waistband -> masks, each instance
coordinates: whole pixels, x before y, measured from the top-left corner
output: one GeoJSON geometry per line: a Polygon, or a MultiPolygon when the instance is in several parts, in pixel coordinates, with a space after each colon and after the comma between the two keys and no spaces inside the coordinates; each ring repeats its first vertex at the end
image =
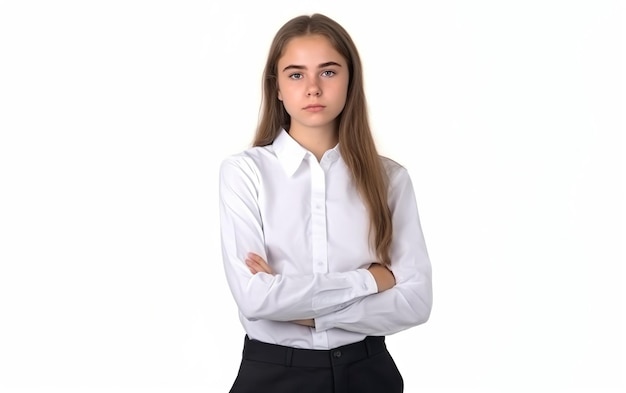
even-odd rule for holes
{"type": "Polygon", "coordinates": [[[294,348],[290,347],[267,343],[251,339],[246,334],[244,343],[243,358],[247,360],[277,364],[292,367],[331,367],[343,364],[352,363],[373,356],[386,350],[385,340],[385,336],[368,336],[362,341],[327,350],[305,349],[294,348]]]}

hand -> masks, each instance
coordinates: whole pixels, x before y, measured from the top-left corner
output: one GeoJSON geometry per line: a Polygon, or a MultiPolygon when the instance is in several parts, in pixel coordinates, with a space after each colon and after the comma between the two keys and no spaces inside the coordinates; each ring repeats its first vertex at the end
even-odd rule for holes
{"type": "MultiPolygon", "coordinates": [[[[253,275],[260,272],[264,272],[269,274],[273,274],[273,271],[267,262],[260,256],[254,253],[248,253],[247,257],[245,261],[247,266],[253,275]]],[[[300,325],[310,327],[315,327],[315,323],[314,319],[306,319],[302,320],[295,320],[290,322],[300,325]]]]}
{"type": "Polygon", "coordinates": [[[373,276],[376,282],[378,289],[379,293],[391,288],[396,284],[394,275],[389,269],[381,264],[377,263],[373,263],[368,269],[373,276]]]}
{"type": "Polygon", "coordinates": [[[303,320],[295,320],[290,322],[292,322],[299,325],[306,326],[314,328],[315,327],[315,323],[314,319],[307,319],[303,320]]]}
{"type": "Polygon", "coordinates": [[[274,274],[273,271],[267,262],[260,256],[254,253],[250,252],[247,256],[245,262],[252,274],[263,272],[270,274],[274,274]]]}

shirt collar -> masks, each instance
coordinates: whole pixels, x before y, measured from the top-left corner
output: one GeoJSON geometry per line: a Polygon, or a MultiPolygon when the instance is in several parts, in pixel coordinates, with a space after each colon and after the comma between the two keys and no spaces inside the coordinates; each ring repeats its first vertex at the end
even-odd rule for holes
{"type": "MultiPolygon", "coordinates": [[[[273,142],[273,149],[278,159],[288,176],[293,176],[293,175],[307,156],[313,157],[313,155],[296,141],[282,128],[280,132],[273,142]]],[[[335,147],[326,152],[322,160],[323,162],[327,162],[329,165],[340,157],[339,149],[339,145],[336,145],[335,147]]]]}
{"type": "Polygon", "coordinates": [[[283,129],[282,129],[272,144],[275,153],[285,172],[291,177],[299,167],[306,156],[308,151],[299,144],[283,129]]]}

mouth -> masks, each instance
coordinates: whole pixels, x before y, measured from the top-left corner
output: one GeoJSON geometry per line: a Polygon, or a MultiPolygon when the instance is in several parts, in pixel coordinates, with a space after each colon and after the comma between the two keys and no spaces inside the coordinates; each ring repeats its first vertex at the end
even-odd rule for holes
{"type": "Polygon", "coordinates": [[[325,106],[317,104],[312,104],[303,108],[303,110],[313,112],[317,112],[322,110],[326,107],[325,106]]]}

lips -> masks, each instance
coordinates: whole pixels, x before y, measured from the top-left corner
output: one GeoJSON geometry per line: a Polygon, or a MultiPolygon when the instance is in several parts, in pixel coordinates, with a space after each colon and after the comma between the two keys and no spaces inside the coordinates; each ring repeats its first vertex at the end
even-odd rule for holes
{"type": "Polygon", "coordinates": [[[304,110],[312,112],[317,112],[322,110],[326,107],[325,106],[317,104],[312,104],[303,108],[304,110]]]}

